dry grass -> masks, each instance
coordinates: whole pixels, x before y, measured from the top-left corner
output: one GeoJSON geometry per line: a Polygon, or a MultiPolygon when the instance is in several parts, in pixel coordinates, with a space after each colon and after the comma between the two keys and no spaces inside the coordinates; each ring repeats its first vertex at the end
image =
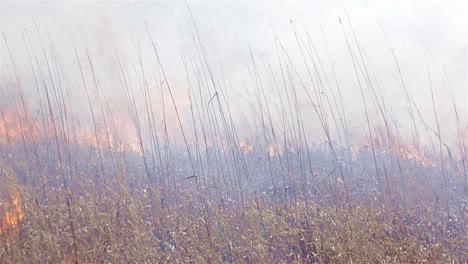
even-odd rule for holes
{"type": "MultiPolygon", "coordinates": [[[[84,181],[80,186],[86,193],[73,196],[73,220],[76,232],[78,248],[78,262],[83,263],[301,263],[420,263],[426,261],[430,263],[465,263],[467,259],[467,246],[466,227],[460,222],[448,222],[441,218],[430,208],[420,208],[416,211],[397,209],[383,209],[373,205],[346,207],[326,207],[300,202],[291,207],[284,206],[278,207],[269,202],[267,197],[260,197],[258,207],[253,197],[248,197],[242,212],[236,210],[232,207],[209,204],[210,212],[209,224],[210,236],[206,231],[201,209],[198,204],[182,201],[179,205],[163,206],[157,203],[157,197],[138,194],[122,185],[119,194],[110,188],[104,188],[99,196],[93,189],[92,183],[84,181]]],[[[0,258],[2,263],[74,263],[73,241],[68,220],[68,211],[64,198],[67,194],[60,191],[53,192],[47,201],[38,203],[37,199],[29,194],[25,188],[21,192],[23,210],[25,215],[18,235],[0,238],[0,258]]]]}
{"type": "Polygon", "coordinates": [[[160,56],[167,60],[170,55],[160,54],[148,26],[146,44],[151,47],[151,55],[134,46],[139,64],[130,63],[118,43],[113,43],[116,69],[111,78],[119,79],[120,87],[102,88],[97,80],[103,77],[96,71],[86,43],[74,46],[76,60],[71,69],[82,78],[69,87],[62,77],[67,70],[54,61],[60,61],[51,39],[44,43],[38,26],[31,42],[29,31],[25,31],[25,44],[32,75],[22,76],[23,70],[17,72],[14,56],[7,45],[16,81],[8,82],[0,107],[0,263],[424,263],[468,263],[467,167],[463,117],[459,118],[453,93],[451,93],[457,128],[455,141],[441,132],[435,98],[431,87],[433,112],[438,130],[423,117],[406,87],[401,72],[400,79],[414,132],[405,130],[389,107],[381,81],[368,74],[367,65],[353,29],[349,32],[342,24],[342,31],[359,86],[366,124],[356,124],[347,118],[333,59],[320,60],[321,55],[303,51],[316,50],[308,32],[295,32],[298,51],[287,51],[273,31],[277,61],[272,67],[250,51],[250,56],[244,54],[245,64],[242,84],[234,88],[221,63],[219,69],[211,63],[192,17],[195,42],[183,45],[183,61],[187,86],[179,89],[187,91],[188,103],[178,104],[172,82],[167,77],[160,56]],[[249,111],[243,114],[237,92],[243,86],[247,87],[249,111]],[[352,138],[357,126],[365,128],[361,138],[352,138]],[[124,97],[113,105],[111,96],[118,91],[124,97]],[[35,86],[22,85],[34,76],[35,86]],[[152,66],[146,65],[146,58],[153,58],[152,66]],[[315,69],[305,73],[298,68],[315,69]],[[419,136],[427,138],[425,146],[419,136]],[[306,129],[313,123],[313,132],[306,129]],[[86,100],[76,99],[85,94],[86,100]]]}

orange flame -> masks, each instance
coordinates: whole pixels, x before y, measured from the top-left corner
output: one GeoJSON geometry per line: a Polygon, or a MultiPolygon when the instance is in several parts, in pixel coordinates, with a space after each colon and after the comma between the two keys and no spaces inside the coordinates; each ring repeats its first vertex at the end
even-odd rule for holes
{"type": "MultiPolygon", "coordinates": [[[[110,148],[117,152],[122,152],[124,149],[131,152],[142,153],[136,136],[136,132],[130,119],[126,117],[125,113],[120,113],[116,111],[118,113],[113,117],[112,122],[108,120],[106,129],[100,121],[95,129],[90,123],[75,123],[69,120],[67,124],[60,124],[58,118],[55,122],[58,127],[62,125],[71,131],[64,131],[63,133],[61,129],[57,129],[60,138],[66,138],[70,143],[74,143],[83,146],[110,148]]],[[[20,144],[24,136],[27,144],[34,143],[30,140],[33,139],[37,142],[51,137],[54,130],[50,121],[43,123],[39,122],[28,112],[18,111],[11,105],[5,105],[0,111],[0,145],[13,145],[20,144]]]]}
{"type": "Polygon", "coordinates": [[[378,129],[374,134],[372,143],[368,138],[364,139],[361,139],[359,143],[357,144],[358,148],[357,152],[353,150],[353,154],[354,158],[360,151],[370,148],[372,145],[377,149],[392,153],[393,155],[398,156],[406,160],[418,162],[420,164],[427,167],[437,167],[437,163],[432,156],[419,147],[417,143],[405,140],[401,137],[399,137],[392,133],[391,132],[389,136],[384,130],[378,129]]]}
{"type": "Polygon", "coordinates": [[[21,221],[24,219],[24,214],[21,205],[20,195],[18,190],[13,190],[11,197],[11,205],[6,208],[4,217],[1,221],[0,235],[8,237],[16,236],[18,234],[21,221]]]}

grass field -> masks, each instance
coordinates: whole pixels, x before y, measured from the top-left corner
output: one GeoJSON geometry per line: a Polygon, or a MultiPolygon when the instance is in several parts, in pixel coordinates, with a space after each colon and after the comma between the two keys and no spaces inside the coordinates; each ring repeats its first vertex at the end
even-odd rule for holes
{"type": "Polygon", "coordinates": [[[297,48],[292,50],[272,31],[272,44],[276,57],[264,59],[247,47],[243,50],[243,85],[231,80],[222,63],[214,64],[191,16],[193,42],[182,45],[180,57],[172,57],[161,50],[146,23],[146,39],[128,51],[113,42],[113,76],[105,76],[98,71],[96,61],[85,42],[72,44],[74,63],[66,66],[51,37],[46,37],[37,25],[34,30],[23,32],[24,47],[9,46],[8,36],[3,35],[2,46],[9,58],[2,63],[12,69],[13,77],[2,77],[0,88],[0,263],[464,263],[468,261],[467,161],[466,148],[467,132],[466,113],[457,102],[450,84],[450,73],[443,67],[427,68],[425,113],[416,102],[395,54],[391,50],[396,87],[386,88],[379,76],[379,65],[372,65],[363,52],[349,18],[340,22],[343,45],[348,53],[351,83],[341,81],[324,35],[319,53],[308,31],[294,31],[297,48]],[[173,81],[162,61],[183,61],[178,76],[184,80],[173,81]],[[386,95],[393,88],[401,91],[404,110],[398,109],[386,95]],[[342,94],[351,85],[358,91],[353,103],[342,94]],[[359,105],[361,110],[357,116],[346,108],[351,103],[359,105]],[[17,62],[18,51],[29,61],[26,65],[17,62]],[[436,93],[448,94],[449,101],[441,102],[436,93]],[[106,78],[113,79],[117,86],[106,87],[106,78]],[[441,117],[441,106],[450,113],[449,118],[441,117]],[[442,125],[449,123],[452,131],[442,125]]]}

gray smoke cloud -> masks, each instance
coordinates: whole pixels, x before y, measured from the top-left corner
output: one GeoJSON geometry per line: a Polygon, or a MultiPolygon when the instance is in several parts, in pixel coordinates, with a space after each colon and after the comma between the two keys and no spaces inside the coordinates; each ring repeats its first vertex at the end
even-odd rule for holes
{"type": "MultiPolygon", "coordinates": [[[[347,36],[352,43],[354,56],[358,55],[344,8],[346,8],[371,74],[385,89],[385,100],[396,116],[403,116],[401,122],[409,126],[404,95],[391,51],[393,49],[400,65],[403,77],[410,94],[430,125],[434,127],[427,69],[431,72],[437,106],[443,127],[454,137],[455,124],[443,68],[447,71],[465,129],[468,112],[468,51],[468,24],[463,10],[468,10],[467,1],[357,1],[312,1],[192,1],[188,3],[196,25],[196,32],[188,8],[184,1],[153,2],[134,1],[122,2],[76,2],[72,1],[54,2],[1,2],[1,28],[10,48],[17,68],[23,79],[24,89],[31,94],[35,90],[23,36],[29,36],[32,42],[30,47],[39,53],[41,48],[34,24],[35,20],[47,48],[53,48],[57,53],[67,85],[76,90],[77,98],[85,98],[82,89],[79,69],[73,46],[77,47],[80,61],[86,62],[85,43],[88,47],[96,69],[98,81],[104,92],[117,104],[125,97],[120,85],[118,66],[112,40],[120,47],[129,67],[139,68],[138,51],[141,51],[143,64],[150,76],[150,86],[158,86],[158,81],[152,76],[159,70],[145,27],[146,22],[159,50],[162,63],[175,90],[177,102],[181,105],[188,105],[186,74],[182,58],[196,57],[195,40],[198,32],[207,54],[216,82],[222,82],[221,62],[234,88],[227,93],[231,100],[237,101],[245,115],[253,115],[250,105],[255,104],[253,83],[249,76],[250,49],[261,69],[270,62],[274,73],[278,74],[277,56],[273,33],[277,36],[294,63],[300,76],[308,76],[295,36],[296,31],[305,42],[308,34],[323,62],[326,74],[332,77],[331,66],[326,54],[328,48],[341,85],[346,108],[356,130],[364,122],[362,104],[351,60],[339,20],[343,22],[347,36]],[[324,42],[325,35],[328,47],[324,42]]],[[[1,97],[6,94],[6,85],[14,82],[13,68],[4,40],[2,40],[1,59],[1,97]]],[[[276,97],[266,70],[262,70],[267,91],[272,100],[276,97]]],[[[302,90],[299,97],[304,98],[300,103],[306,113],[313,113],[312,107],[302,90]]],[[[307,125],[312,131],[317,130],[316,121],[313,117],[307,125]]],[[[86,79],[91,83],[90,66],[85,66],[86,79]]],[[[306,85],[311,85],[311,81],[305,79],[306,85]]]]}

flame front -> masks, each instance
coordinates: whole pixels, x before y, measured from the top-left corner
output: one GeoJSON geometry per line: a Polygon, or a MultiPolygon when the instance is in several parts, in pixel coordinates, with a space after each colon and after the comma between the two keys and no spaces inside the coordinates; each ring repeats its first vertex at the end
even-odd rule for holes
{"type": "MultiPolygon", "coordinates": [[[[55,120],[57,129],[56,130],[59,140],[64,140],[69,143],[81,146],[87,146],[97,148],[109,148],[117,152],[121,152],[125,150],[137,153],[142,153],[133,124],[130,119],[126,117],[125,113],[119,113],[112,117],[112,121],[108,120],[106,128],[103,123],[98,121],[95,126],[92,124],[84,123],[74,120],[55,120]]],[[[10,147],[20,144],[30,145],[31,144],[37,144],[43,141],[54,137],[55,130],[50,119],[46,114],[43,122],[38,122],[37,118],[28,111],[17,111],[13,105],[7,105],[15,102],[5,103],[5,104],[0,110],[0,145],[10,147]]]]}

